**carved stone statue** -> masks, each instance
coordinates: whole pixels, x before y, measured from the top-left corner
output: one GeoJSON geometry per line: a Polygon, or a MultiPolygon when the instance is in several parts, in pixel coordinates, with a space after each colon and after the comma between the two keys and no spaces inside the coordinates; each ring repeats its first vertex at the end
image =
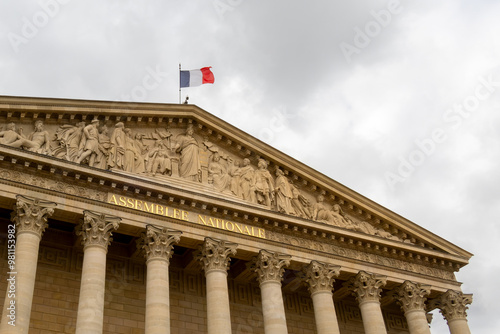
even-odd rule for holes
{"type": "Polygon", "coordinates": [[[274,200],[274,181],[271,175],[267,169],[267,164],[265,160],[260,159],[258,163],[258,169],[255,173],[255,191],[258,204],[263,204],[270,208],[272,203],[274,200]]]}
{"type": "Polygon", "coordinates": [[[193,181],[201,182],[201,166],[199,156],[199,146],[197,140],[193,137],[194,131],[191,123],[187,128],[185,134],[182,134],[177,137],[176,153],[180,153],[179,172],[181,177],[189,179],[193,181]]]}
{"type": "Polygon", "coordinates": [[[15,138],[15,124],[14,126],[10,123],[7,131],[3,131],[2,139],[4,144],[12,147],[21,148],[38,153],[45,154],[50,154],[50,141],[48,132],[44,130],[43,121],[37,120],[34,124],[36,130],[32,132],[28,138],[25,138],[22,133],[22,129],[19,129],[20,131],[15,141],[11,141],[15,138]]]}
{"type": "Polygon", "coordinates": [[[125,171],[130,172],[139,173],[143,173],[145,170],[145,166],[144,159],[139,151],[136,146],[131,129],[125,127],[124,131],[125,135],[125,145],[124,162],[123,166],[125,171]]]}
{"type": "MultiPolygon", "coordinates": [[[[234,162],[231,167],[231,164],[228,172],[232,176],[231,180],[230,189],[233,194],[240,198],[242,197],[242,193],[240,185],[241,174],[240,163],[239,161],[234,161],[234,162]]],[[[229,162],[231,163],[232,161],[230,158],[229,162]]]]}
{"type": "Polygon", "coordinates": [[[85,126],[85,122],[80,122],[75,125],[77,126],[69,125],[63,125],[59,127],[55,134],[55,138],[57,146],[52,148],[53,156],[70,161],[74,161],[77,159],[79,150],[80,143],[82,139],[83,134],[83,130],[85,126]]]}
{"type": "Polygon", "coordinates": [[[232,177],[228,174],[227,169],[220,161],[220,157],[218,153],[214,153],[210,162],[208,166],[208,172],[211,177],[213,181],[213,185],[215,189],[221,192],[229,192],[230,190],[232,177]]]}
{"type": "Polygon", "coordinates": [[[276,196],[276,206],[278,211],[282,213],[291,214],[295,214],[291,202],[293,195],[288,179],[284,175],[283,171],[279,169],[276,169],[276,184],[275,188],[276,196]]]}
{"type": "Polygon", "coordinates": [[[313,219],[319,221],[327,223],[331,223],[333,222],[333,218],[331,210],[330,210],[324,202],[324,196],[320,195],[317,198],[317,202],[313,207],[313,219]]]}
{"type": "Polygon", "coordinates": [[[297,186],[292,183],[291,182],[292,197],[291,201],[295,214],[300,217],[310,219],[312,218],[311,207],[309,200],[303,196],[297,186]]]}
{"type": "Polygon", "coordinates": [[[89,166],[93,166],[97,155],[99,151],[98,132],[97,128],[99,124],[99,120],[95,118],[92,122],[83,129],[83,136],[80,143],[79,148],[79,155],[76,161],[78,163],[80,163],[87,158],[89,158],[89,166]]]}
{"type": "Polygon", "coordinates": [[[249,201],[256,204],[255,189],[255,185],[254,187],[255,179],[255,172],[253,168],[250,164],[250,160],[246,157],[243,161],[243,165],[240,169],[240,183],[241,197],[245,200],[249,201]]]}
{"type": "Polygon", "coordinates": [[[121,121],[115,124],[115,128],[112,134],[110,141],[112,145],[108,161],[109,168],[114,168],[122,170],[124,169],[125,142],[125,138],[124,125],[121,121]]]}
{"type": "Polygon", "coordinates": [[[22,139],[21,135],[20,134],[16,132],[16,128],[15,123],[9,123],[6,128],[8,128],[4,131],[0,131],[0,144],[6,145],[10,146],[17,141],[22,139]]]}
{"type": "Polygon", "coordinates": [[[112,145],[110,139],[108,135],[108,129],[104,124],[99,130],[98,139],[98,143],[99,143],[98,147],[99,149],[96,155],[95,162],[94,166],[98,168],[107,169],[108,167],[108,159],[112,145]]]}
{"type": "Polygon", "coordinates": [[[154,147],[150,150],[149,155],[149,159],[147,167],[148,172],[154,176],[158,173],[165,175],[170,175],[172,167],[170,158],[168,153],[169,153],[161,139],[157,139],[154,144],[154,147]]]}

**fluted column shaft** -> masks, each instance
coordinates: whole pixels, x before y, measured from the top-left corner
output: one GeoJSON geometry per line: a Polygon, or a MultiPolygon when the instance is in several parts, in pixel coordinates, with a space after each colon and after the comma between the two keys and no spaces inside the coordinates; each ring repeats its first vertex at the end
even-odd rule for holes
{"type": "Polygon", "coordinates": [[[107,248],[111,240],[112,230],[117,230],[121,218],[109,216],[88,211],[85,211],[83,222],[78,233],[82,238],[82,243],[84,246],[84,253],[79,301],[76,326],[76,334],[101,334],[103,330],[103,321],[106,265],[106,260],[107,248]]]}
{"type": "Polygon", "coordinates": [[[8,253],[15,255],[13,268],[9,266],[8,282],[2,315],[1,333],[28,333],[29,329],[37,266],[40,241],[44,230],[47,226],[47,219],[53,212],[53,208],[57,205],[54,203],[33,199],[18,195],[15,210],[12,221],[15,223],[16,234],[15,243],[9,243],[9,245],[15,245],[15,253],[8,253]]]}
{"type": "Polygon", "coordinates": [[[231,324],[227,275],[227,271],[230,259],[229,256],[235,254],[237,245],[229,242],[217,240],[210,238],[205,238],[204,245],[200,248],[201,254],[200,259],[203,264],[203,268],[205,272],[207,293],[207,320],[208,334],[231,334],[231,324]]]}
{"type": "Polygon", "coordinates": [[[438,298],[431,301],[430,308],[439,308],[442,314],[447,321],[449,328],[451,334],[471,334],[468,324],[466,311],[469,307],[467,305],[472,303],[472,294],[464,294],[459,291],[449,290],[438,298]]]}
{"type": "Polygon", "coordinates": [[[426,315],[425,306],[426,298],[430,292],[430,286],[414,283],[406,280],[400,287],[396,288],[393,296],[401,306],[401,308],[406,318],[410,334],[431,334],[426,315]]]}
{"type": "Polygon", "coordinates": [[[281,282],[285,266],[289,265],[291,257],[292,256],[270,252],[262,249],[255,260],[255,271],[257,272],[260,285],[264,323],[264,329],[266,334],[288,334],[283,298],[281,288],[281,282]]]}
{"type": "Polygon", "coordinates": [[[347,282],[347,286],[352,290],[357,300],[358,300],[365,332],[367,334],[387,334],[387,333],[380,304],[380,299],[381,287],[385,285],[386,281],[386,277],[384,276],[369,274],[361,270],[356,277],[352,278],[347,282]]]}
{"type": "Polygon", "coordinates": [[[315,261],[311,261],[310,265],[305,269],[306,277],[313,303],[316,325],[318,334],[339,334],[340,332],[334,305],[332,295],[332,293],[334,278],[338,276],[340,271],[340,267],[326,264],[315,261]]]}
{"type": "Polygon", "coordinates": [[[172,254],[173,244],[179,242],[181,233],[180,231],[171,231],[148,225],[146,228],[146,232],[142,237],[142,247],[145,251],[147,268],[146,295],[145,326],[145,334],[170,334],[170,312],[169,289],[169,260],[172,254]]]}

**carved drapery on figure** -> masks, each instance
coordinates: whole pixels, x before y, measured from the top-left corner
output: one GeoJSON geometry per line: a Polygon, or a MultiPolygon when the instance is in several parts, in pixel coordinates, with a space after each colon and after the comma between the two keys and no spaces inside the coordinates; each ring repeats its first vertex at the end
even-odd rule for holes
{"type": "Polygon", "coordinates": [[[473,294],[465,294],[459,291],[449,290],[439,297],[430,301],[429,304],[429,309],[431,310],[437,308],[439,308],[442,315],[448,322],[452,320],[459,319],[466,319],[468,306],[467,305],[472,303],[473,298],[473,294]]]}
{"type": "Polygon", "coordinates": [[[402,285],[395,289],[393,296],[401,307],[401,308],[404,313],[415,310],[425,310],[425,303],[430,292],[430,285],[423,285],[418,283],[414,283],[410,281],[405,281],[402,285]]]}
{"type": "Polygon", "coordinates": [[[269,281],[281,282],[285,270],[285,266],[287,266],[290,264],[291,256],[289,255],[276,253],[265,250],[260,250],[258,256],[253,259],[254,265],[253,264],[254,269],[257,274],[257,278],[260,284],[269,281]]]}
{"type": "Polygon", "coordinates": [[[306,281],[308,284],[309,291],[313,294],[317,292],[324,291],[331,292],[333,288],[334,278],[340,274],[340,266],[323,263],[313,260],[304,270],[306,277],[306,281]]]}
{"type": "Polygon", "coordinates": [[[84,211],[84,217],[77,234],[82,237],[82,244],[84,248],[90,246],[99,246],[106,249],[112,240],[112,231],[117,229],[122,218],[89,211],[84,211]]]}
{"type": "Polygon", "coordinates": [[[146,232],[142,234],[141,243],[141,247],[145,252],[145,256],[148,261],[152,259],[160,259],[164,260],[169,261],[172,255],[172,251],[173,245],[180,241],[181,231],[167,230],[166,228],[162,228],[156,227],[152,225],[146,225],[146,232]]]}
{"type": "Polygon", "coordinates": [[[47,222],[48,218],[53,214],[56,203],[27,197],[18,194],[13,214],[12,215],[12,221],[16,223],[16,228],[18,232],[31,232],[36,234],[41,237],[48,225],[47,222]]]}
{"type": "Polygon", "coordinates": [[[355,277],[351,277],[344,285],[351,291],[358,301],[360,303],[371,301],[379,301],[382,288],[386,283],[387,277],[382,275],[370,274],[363,271],[360,271],[355,277]]]}
{"type": "Polygon", "coordinates": [[[237,244],[221,240],[217,240],[207,237],[204,241],[203,245],[199,247],[200,254],[198,258],[202,262],[205,273],[207,273],[213,270],[217,270],[226,272],[229,267],[230,255],[235,255],[236,253],[237,244]]]}

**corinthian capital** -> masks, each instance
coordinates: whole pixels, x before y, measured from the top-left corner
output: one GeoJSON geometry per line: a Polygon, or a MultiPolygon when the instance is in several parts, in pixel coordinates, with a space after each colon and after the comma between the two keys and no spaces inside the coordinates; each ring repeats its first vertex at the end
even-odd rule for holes
{"type": "Polygon", "coordinates": [[[401,286],[397,287],[394,291],[393,297],[395,298],[400,305],[404,313],[409,311],[418,310],[425,311],[425,302],[430,292],[430,285],[423,285],[415,283],[409,281],[405,281],[401,286]]]}
{"type": "Polygon", "coordinates": [[[142,234],[141,248],[145,250],[145,255],[148,261],[152,259],[160,259],[165,260],[168,262],[172,255],[172,249],[174,244],[180,242],[181,231],[168,230],[164,228],[159,228],[152,225],[146,225],[146,232],[142,234]]]}
{"type": "Polygon", "coordinates": [[[314,260],[304,269],[306,276],[306,282],[308,283],[309,291],[313,294],[317,292],[324,291],[331,292],[333,288],[334,278],[340,274],[340,266],[336,266],[329,264],[322,263],[314,260]]]}
{"type": "Polygon", "coordinates": [[[351,290],[358,301],[360,303],[372,301],[380,301],[381,288],[386,284],[386,276],[380,275],[371,274],[361,271],[354,277],[352,277],[345,283],[350,290],[351,290]]]}
{"type": "Polygon", "coordinates": [[[77,234],[82,236],[82,244],[84,248],[90,246],[100,246],[106,249],[112,240],[112,231],[118,229],[121,218],[93,212],[89,211],[84,211],[84,216],[83,221],[77,234]]]}
{"type": "Polygon", "coordinates": [[[230,255],[235,255],[236,253],[237,244],[221,240],[217,240],[207,237],[206,237],[203,245],[199,249],[201,253],[199,259],[203,264],[204,269],[206,274],[213,270],[218,270],[227,271],[228,267],[229,267],[230,255]]]}
{"type": "Polygon", "coordinates": [[[15,222],[18,233],[25,232],[29,232],[34,233],[41,237],[44,231],[48,226],[47,222],[48,218],[53,214],[56,203],[41,200],[18,195],[17,200],[12,217],[12,221],[15,222]]]}
{"type": "Polygon", "coordinates": [[[275,253],[264,250],[260,250],[259,254],[254,260],[254,266],[255,270],[258,275],[258,280],[260,284],[269,281],[275,281],[280,283],[285,269],[284,267],[290,265],[291,256],[289,255],[275,253]]]}
{"type": "Polygon", "coordinates": [[[466,319],[467,315],[466,311],[469,307],[467,305],[472,303],[472,294],[464,294],[459,291],[449,290],[439,297],[430,301],[429,305],[431,309],[439,308],[441,313],[448,322],[452,320],[459,319],[466,319]]]}

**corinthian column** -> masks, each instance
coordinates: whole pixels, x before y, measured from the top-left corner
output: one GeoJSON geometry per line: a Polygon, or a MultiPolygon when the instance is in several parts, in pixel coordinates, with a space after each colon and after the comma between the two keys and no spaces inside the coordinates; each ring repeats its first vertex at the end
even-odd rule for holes
{"type": "Polygon", "coordinates": [[[146,297],[145,324],[145,334],[170,334],[170,314],[169,291],[169,260],[172,255],[173,244],[178,243],[182,232],[163,229],[148,225],[146,228],[146,233],[142,235],[142,247],[145,251],[147,268],[146,297]]]}
{"type": "Polygon", "coordinates": [[[207,237],[200,249],[201,253],[200,260],[203,264],[203,268],[205,272],[207,293],[207,316],[208,334],[231,334],[231,324],[229,300],[227,277],[227,272],[230,260],[229,256],[236,254],[237,244],[231,243],[226,241],[216,240],[207,237]]]}
{"type": "Polygon", "coordinates": [[[426,298],[430,292],[430,286],[411,282],[406,280],[402,285],[395,289],[394,293],[394,297],[400,305],[408,324],[410,334],[431,334],[428,323],[426,314],[425,305],[426,298]]]}
{"type": "Polygon", "coordinates": [[[467,305],[472,303],[472,294],[464,294],[459,291],[449,290],[438,298],[431,301],[430,306],[431,309],[438,308],[447,321],[449,328],[451,334],[470,334],[470,330],[468,326],[466,310],[469,309],[467,305]]]}
{"type": "Polygon", "coordinates": [[[306,279],[313,302],[316,325],[318,334],[338,334],[340,333],[333,301],[332,293],[334,278],[338,276],[340,272],[340,266],[336,266],[328,264],[321,263],[313,260],[305,269],[306,279]]]}
{"type": "MultiPolygon", "coordinates": [[[[13,261],[8,264],[9,269],[7,290],[3,308],[2,321],[0,329],[0,333],[28,333],[29,329],[31,309],[35,283],[39,249],[39,245],[43,232],[48,226],[47,221],[48,217],[52,216],[56,203],[25,197],[18,194],[12,220],[17,231],[15,239],[8,238],[9,260],[13,261]]],[[[9,230],[14,230],[10,228],[14,226],[9,226],[9,230]]]]}
{"type": "Polygon", "coordinates": [[[107,250],[111,240],[112,231],[118,228],[121,218],[106,215],[89,211],[84,211],[84,216],[83,221],[77,234],[81,235],[84,248],[84,253],[81,282],[76,328],[76,334],[98,334],[102,333],[103,327],[104,296],[105,290],[106,258],[107,250]]]}
{"type": "Polygon", "coordinates": [[[255,270],[258,276],[257,278],[260,284],[264,322],[264,329],[266,334],[288,334],[282,293],[281,288],[281,282],[285,267],[290,264],[291,256],[287,255],[270,252],[262,249],[254,260],[255,264],[255,270]]]}
{"type": "Polygon", "coordinates": [[[386,277],[381,275],[369,274],[361,270],[356,276],[350,279],[347,283],[347,287],[352,290],[354,295],[358,301],[361,312],[364,328],[366,334],[387,334],[380,304],[380,299],[381,287],[386,284],[386,277]]]}

